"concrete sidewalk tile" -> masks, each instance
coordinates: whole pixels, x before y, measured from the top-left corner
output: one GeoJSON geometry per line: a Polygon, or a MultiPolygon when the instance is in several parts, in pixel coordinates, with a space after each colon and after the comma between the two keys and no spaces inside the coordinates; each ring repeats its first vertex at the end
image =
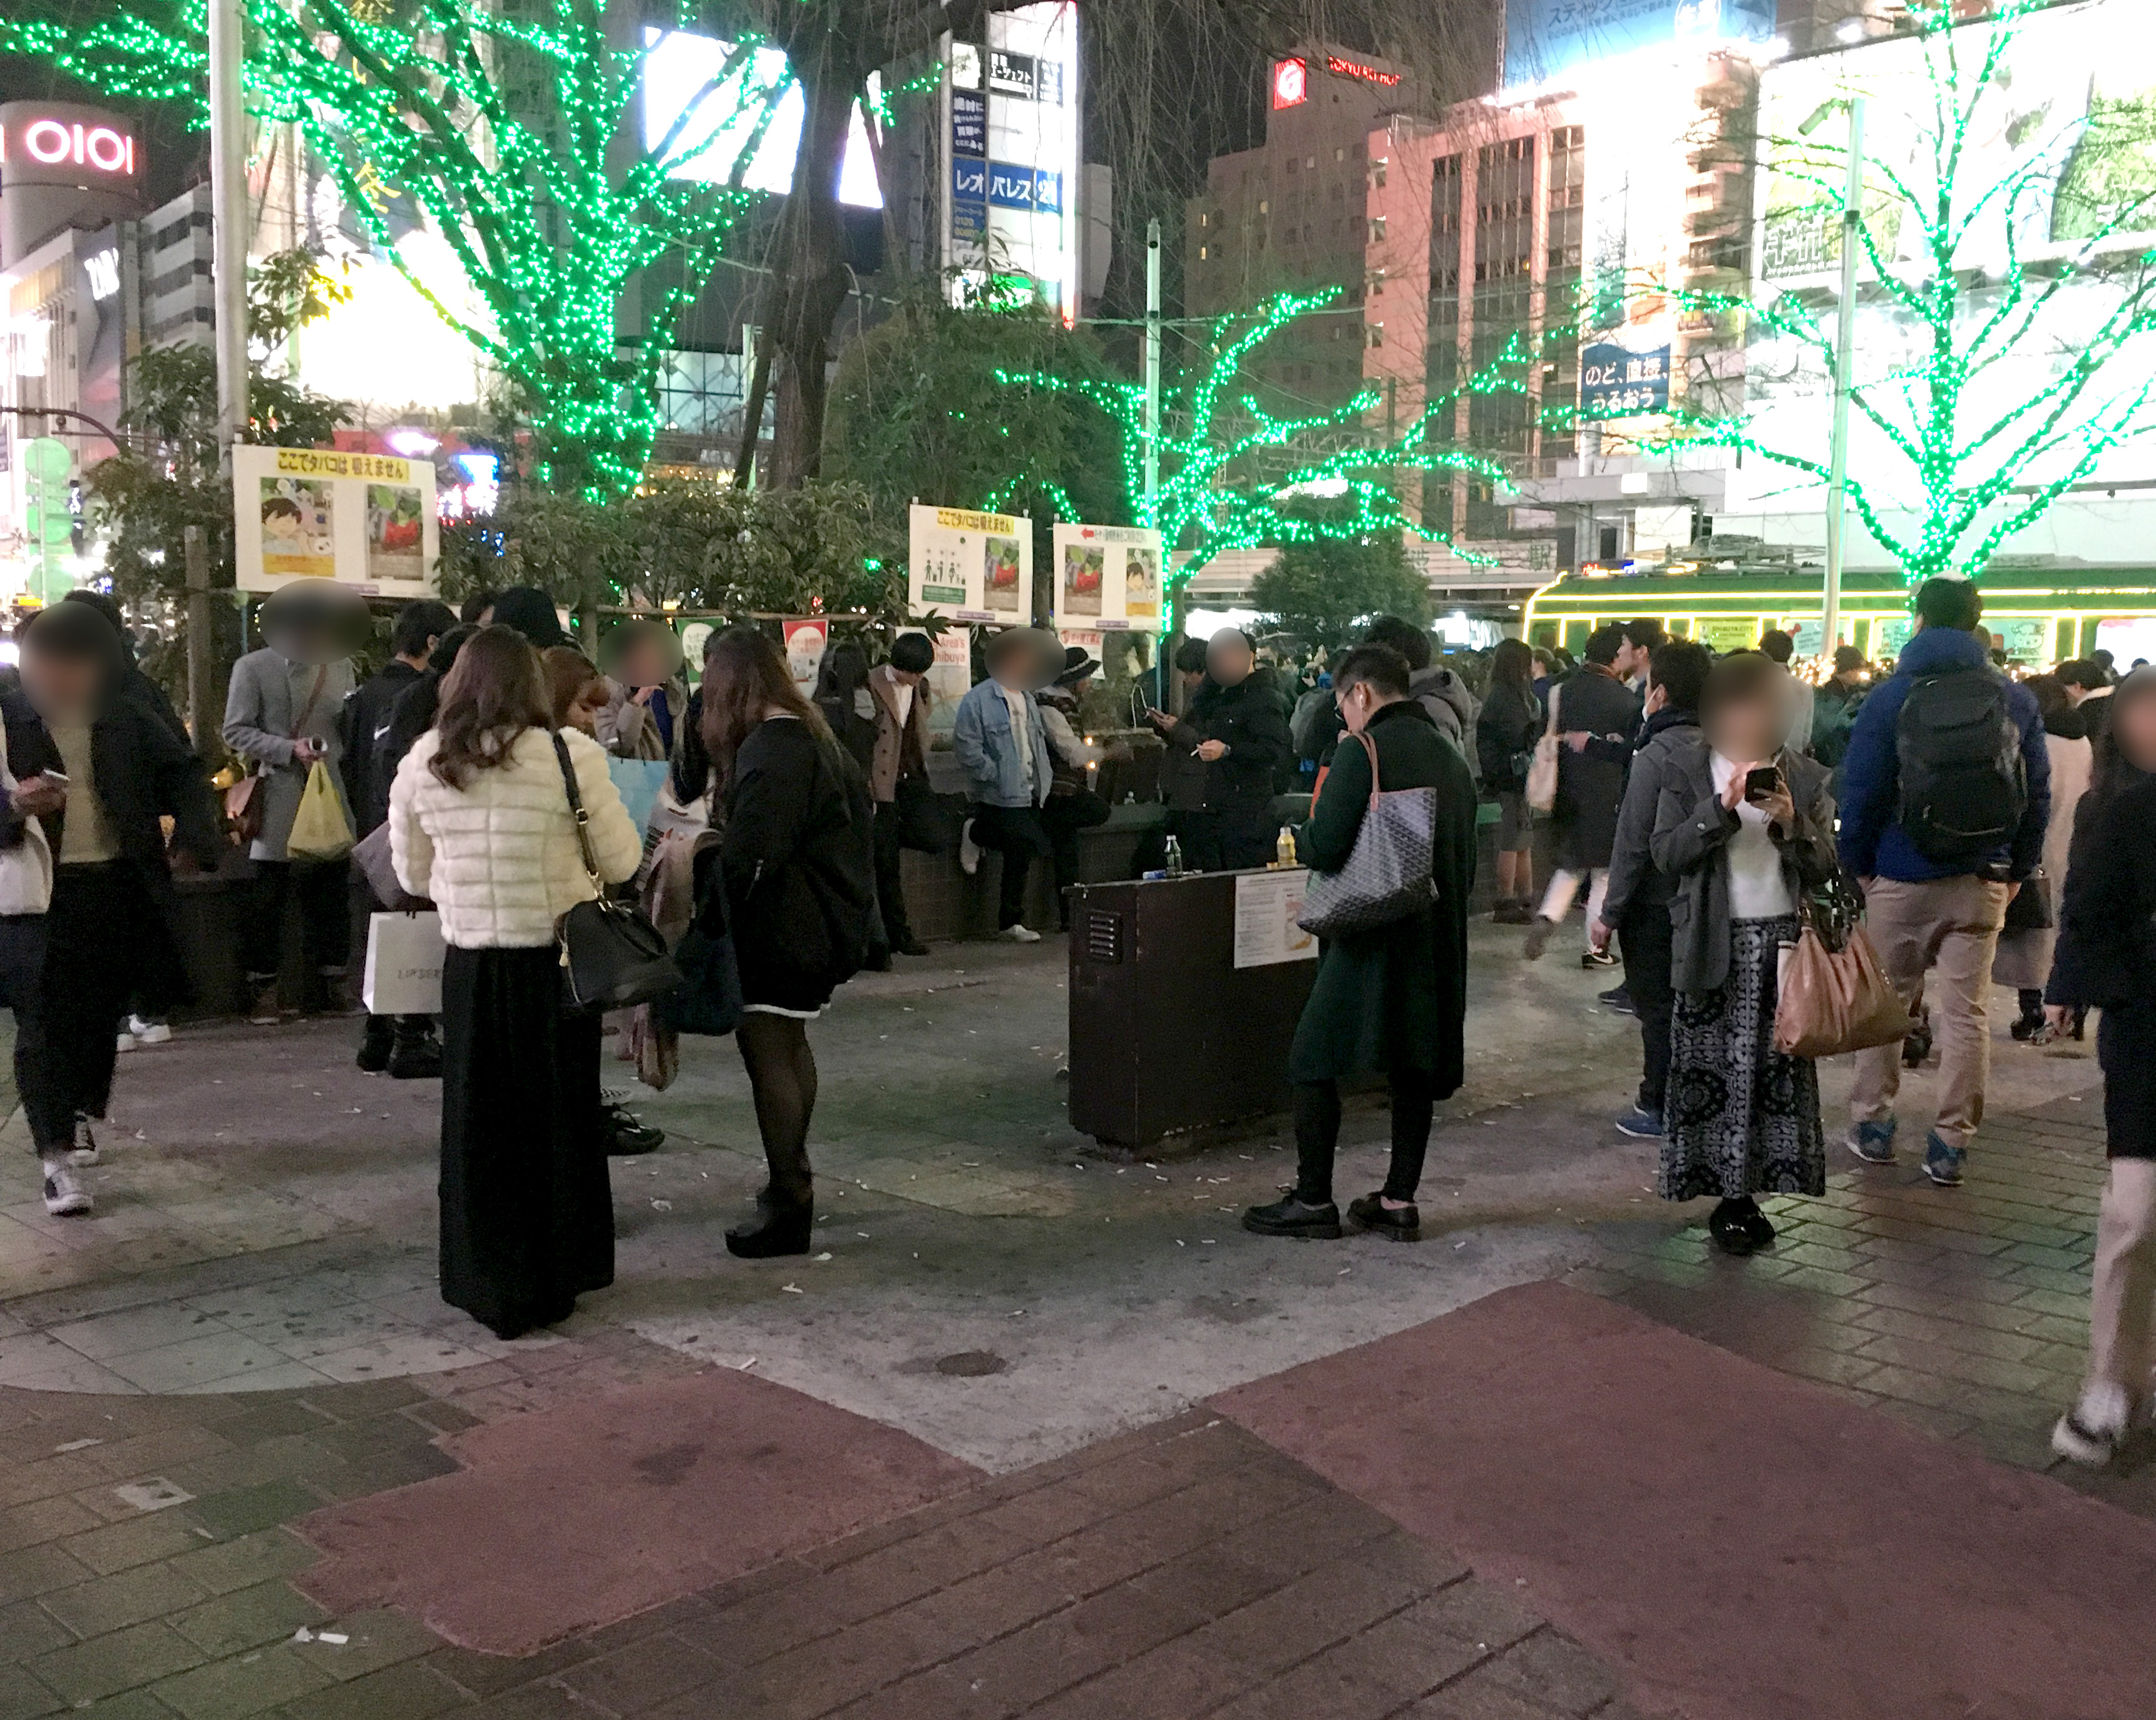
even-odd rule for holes
{"type": "Polygon", "coordinates": [[[28,1669],[70,1702],[79,1704],[152,1682],[200,1664],[206,1658],[199,1649],[161,1621],[151,1621],[100,1636],[36,1658],[28,1663],[28,1669]]]}
{"type": "Polygon", "coordinates": [[[280,1643],[262,1650],[217,1661],[153,1686],[153,1694],[188,1720],[239,1720],[269,1710],[331,1684],[327,1676],[306,1663],[290,1644],[280,1643]]]}
{"type": "Polygon", "coordinates": [[[382,1668],[427,1656],[443,1646],[441,1640],[423,1625],[393,1609],[380,1607],[334,1617],[316,1628],[313,1642],[295,1645],[301,1657],[339,1682],[355,1680],[382,1668]],[[324,1640],[321,1633],[326,1629],[346,1638],[342,1644],[324,1640]]]}
{"type": "Polygon", "coordinates": [[[139,1566],[42,1596],[41,1605],[78,1638],[93,1637],[152,1619],[162,1618],[203,1600],[205,1592],[186,1575],[167,1563],[139,1566]]]}
{"type": "Polygon", "coordinates": [[[987,1572],[928,1594],[898,1610],[891,1617],[944,1642],[950,1654],[962,1654],[1060,1610],[1070,1604],[1070,1597],[1057,1585],[1037,1574],[1019,1574],[1005,1568],[987,1572]]]}
{"type": "Polygon", "coordinates": [[[35,1500],[0,1512],[0,1551],[12,1551],[85,1533],[100,1527],[100,1517],[69,1498],[35,1500]]]}
{"type": "Polygon", "coordinates": [[[1256,1684],[1263,1675],[1250,1666],[1238,1666],[1198,1650],[1187,1640],[1171,1642],[1103,1673],[1029,1711],[1029,1720],[1183,1720],[1204,1713],[1256,1684]]]}
{"type": "Polygon", "coordinates": [[[476,1698],[491,1699],[536,1681],[547,1680],[591,1657],[588,1645],[572,1637],[532,1655],[513,1660],[450,1646],[439,1648],[425,1657],[424,1663],[476,1698]]]}
{"type": "Polygon", "coordinates": [[[1486,1681],[1539,1706],[1570,1717],[1587,1717],[1619,1694],[1617,1681],[1598,1659],[1580,1645],[1553,1631],[1547,1630],[1531,1635],[1487,1664],[1463,1682],[1486,1681]]]}
{"type": "Polygon", "coordinates": [[[18,1666],[0,1666],[0,1720],[33,1720],[59,1711],[65,1706],[54,1691],[18,1666]]]}
{"type": "Polygon", "coordinates": [[[685,1692],[715,1684],[726,1671],[716,1656],[675,1634],[660,1635],[603,1658],[583,1662],[559,1675],[559,1681],[577,1695],[618,1716],[637,1715],[685,1692]]]}
{"type": "Polygon", "coordinates": [[[299,1627],[317,1625],[327,1616],[324,1610],[282,1580],[273,1580],[218,1596],[171,1615],[170,1624],[211,1656],[231,1655],[291,1635],[299,1627]]]}
{"type": "Polygon", "coordinates": [[[171,1559],[171,1565],[210,1594],[221,1594],[268,1580],[293,1575],[319,1561],[320,1554],[286,1528],[276,1527],[253,1532],[222,1541],[196,1542],[192,1548],[171,1559]]]}
{"type": "Polygon", "coordinates": [[[186,1507],[202,1524],[220,1536],[238,1536],[292,1522],[317,1508],[324,1501],[314,1492],[290,1480],[270,1481],[199,1497],[186,1507]]]}
{"type": "Polygon", "coordinates": [[[62,1546],[46,1544],[0,1556],[0,1604],[37,1595],[85,1580],[94,1574],[90,1567],[77,1558],[62,1546]]]}
{"type": "Polygon", "coordinates": [[[13,1663],[67,1646],[76,1640],[76,1635],[61,1624],[33,1600],[22,1600],[0,1607],[0,1663],[13,1663]]]}
{"type": "Polygon", "coordinates": [[[404,1663],[370,1673],[346,1684],[326,1687],[286,1703],[279,1712],[280,1720],[429,1720],[434,1715],[470,1706],[470,1699],[444,1677],[426,1666],[404,1663]]]}

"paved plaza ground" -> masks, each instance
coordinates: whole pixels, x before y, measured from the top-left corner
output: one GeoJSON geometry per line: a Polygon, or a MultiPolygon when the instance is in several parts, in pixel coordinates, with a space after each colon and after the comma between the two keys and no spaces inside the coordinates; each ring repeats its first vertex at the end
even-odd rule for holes
{"type": "MultiPolygon", "coordinates": [[[[2156,1637],[2076,1584],[2156,1574],[2156,1467],[2145,1448],[2100,1481],[2052,1473],[2045,1435],[2078,1373],[2102,1144],[2093,1045],[1996,1046],[1991,1111],[1960,1192],[1838,1157],[1825,1200],[1777,1202],[1780,1245],[1742,1263],[1711,1254],[1696,1209],[1654,1199],[1651,1149],[1608,1127],[1636,1078],[1636,1036],[1563,939],[1532,968],[1507,928],[1477,927],[1467,1089],[1440,1109],[1417,1245],[1271,1242],[1241,1232],[1235,1214],[1290,1175],[1286,1135],[1269,1130],[1149,1160],[1101,1151],[1065,1122],[1064,952],[962,943],[852,985],[813,1034],[824,1076],[813,1141],[820,1214],[812,1258],[749,1266],[721,1245],[762,1176],[744,1080],[730,1045],[689,1041],[676,1086],[633,1102],[670,1137],[660,1153],[614,1162],[619,1281],[556,1332],[503,1344],[434,1293],[435,1086],[359,1075],[348,1021],[196,1028],[126,1057],[91,1223],[46,1218],[18,1124],[0,1169],[0,1720],[62,1712],[143,1717],[1018,1715],[1579,1716],[1859,1713],[2122,1715],[2156,1712],[2156,1637]],[[1967,1607],[1971,1584],[2046,1625],[2025,1646],[2005,1620],[1944,1619],[1913,1649],[1885,1635],[1860,1591],[1871,1558],[1967,1607]],[[1790,1665],[1915,1666],[1930,1683],[1723,1675],[1681,1646],[1715,1635],[1719,1606],[1750,1621],[1734,1639],[1790,1665]],[[1805,1498],[1826,1492],[1879,1530],[1794,1536],[1805,1498]],[[1963,1684],[1924,1670],[1966,1630],[1974,1669],[1963,1684]],[[1655,1629],[1628,1612],[1644,1582],[1658,1598],[1655,1629]]],[[[1350,1107],[1342,1197],[1381,1180],[1383,1111],[1350,1107]]],[[[1903,1110],[1921,1121],[1929,1076],[1916,1075],[1903,1110]]],[[[1847,1073],[1825,1071],[1831,1127],[1847,1073]]]]}

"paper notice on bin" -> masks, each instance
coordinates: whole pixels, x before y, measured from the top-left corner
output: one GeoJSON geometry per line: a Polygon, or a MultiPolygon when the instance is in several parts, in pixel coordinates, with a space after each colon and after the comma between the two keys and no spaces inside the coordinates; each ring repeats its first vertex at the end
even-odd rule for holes
{"type": "Polygon", "coordinates": [[[1309,874],[1306,867],[1240,874],[1236,879],[1234,949],[1234,965],[1237,969],[1317,958],[1317,940],[1297,925],[1309,874]]]}

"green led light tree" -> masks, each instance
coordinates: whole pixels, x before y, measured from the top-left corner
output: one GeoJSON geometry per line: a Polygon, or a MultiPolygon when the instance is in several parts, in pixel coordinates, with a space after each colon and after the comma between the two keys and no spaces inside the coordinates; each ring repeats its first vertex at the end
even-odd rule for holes
{"type": "Polygon", "coordinates": [[[1853,223],[1865,266],[1850,403],[1861,442],[1846,482],[1850,505],[1912,583],[1945,572],[1981,578],[2004,543],[2041,521],[2063,495],[2097,476],[2107,454],[2148,430],[2156,327],[2156,103],[2093,96],[2076,116],[2056,118],[2029,26],[2045,0],[1999,0],[1989,16],[1957,23],[1953,0],[1912,0],[1902,41],[1877,43],[1845,57],[1845,84],[1791,134],[1761,137],[1760,170],[1770,175],[1763,272],[1815,277],[1809,290],[1744,295],[1691,290],[1671,295],[1682,310],[1732,318],[1748,334],[1748,400],[1741,410],[1716,412],[1702,395],[1671,403],[1671,430],[1655,445],[1737,447],[1815,480],[1829,477],[1826,445],[1795,446],[1774,420],[1774,393],[1821,402],[1833,392],[1836,305],[1815,281],[1838,266],[1847,203],[1850,96],[1862,88],[1868,97],[1862,192],[1853,223]]]}
{"type": "MultiPolygon", "coordinates": [[[[643,147],[637,106],[644,65],[643,13],[607,0],[541,0],[521,8],[477,1],[247,0],[246,92],[249,110],[263,121],[296,121],[341,189],[346,204],[434,309],[486,355],[536,433],[541,481],[596,495],[624,492],[639,479],[656,429],[656,372],[680,305],[704,279],[748,198],[739,188],[669,177],[711,141],[684,141],[693,101],[670,135],[643,147]],[[485,315],[464,315],[413,273],[391,244],[388,204],[399,193],[412,198],[453,251],[485,315]],[[655,290],[639,327],[624,326],[620,310],[633,280],[661,264],[673,285],[655,290]]],[[[60,12],[0,16],[0,51],[39,56],[106,95],[184,103],[206,123],[207,13],[201,0],[146,0],[81,22],[60,12]]],[[[768,112],[779,92],[756,86],[746,43],[711,81],[714,94],[733,83],[768,112]]],[[[752,157],[760,129],[736,165],[736,179],[752,157]]]]}
{"type": "Polygon", "coordinates": [[[1365,388],[1335,408],[1301,417],[1275,417],[1239,386],[1245,362],[1297,318],[1333,303],[1345,290],[1337,285],[1306,294],[1275,294],[1254,311],[1219,317],[1209,331],[1207,362],[1163,388],[1158,495],[1148,501],[1143,478],[1148,440],[1143,385],[1039,372],[997,372],[1005,387],[1074,393],[1104,410],[1121,432],[1121,459],[1129,518],[1159,530],[1168,547],[1191,552],[1170,583],[1178,587],[1225,550],[1404,533],[1450,545],[1450,535],[1415,521],[1401,503],[1398,487],[1405,475],[1449,471],[1506,482],[1502,465],[1450,440],[1459,403],[1469,395],[1528,394],[1527,343],[1515,335],[1496,360],[1453,390],[1430,397],[1418,418],[1389,440],[1365,432],[1365,419],[1382,403],[1379,391],[1365,388]]]}

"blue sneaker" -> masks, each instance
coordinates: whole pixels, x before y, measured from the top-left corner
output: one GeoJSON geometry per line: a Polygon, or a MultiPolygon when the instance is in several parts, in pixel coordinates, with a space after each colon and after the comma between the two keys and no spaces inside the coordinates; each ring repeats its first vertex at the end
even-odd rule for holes
{"type": "Polygon", "coordinates": [[[1949,1147],[1933,1131],[1928,1134],[1924,1168],[1926,1175],[1936,1184],[1944,1187],[1958,1187],[1963,1183],[1966,1153],[1965,1149],[1949,1147]]]}
{"type": "Polygon", "coordinates": [[[1659,1140],[1665,1137],[1664,1120],[1660,1114],[1635,1104],[1614,1120],[1614,1126],[1620,1132],[1630,1137],[1659,1140]]]}
{"type": "Polygon", "coordinates": [[[1881,1122],[1866,1122],[1856,1123],[1848,1135],[1846,1143],[1852,1153],[1866,1163],[1876,1165],[1890,1165],[1896,1160],[1893,1144],[1897,1125],[1892,1118],[1881,1122]]]}

